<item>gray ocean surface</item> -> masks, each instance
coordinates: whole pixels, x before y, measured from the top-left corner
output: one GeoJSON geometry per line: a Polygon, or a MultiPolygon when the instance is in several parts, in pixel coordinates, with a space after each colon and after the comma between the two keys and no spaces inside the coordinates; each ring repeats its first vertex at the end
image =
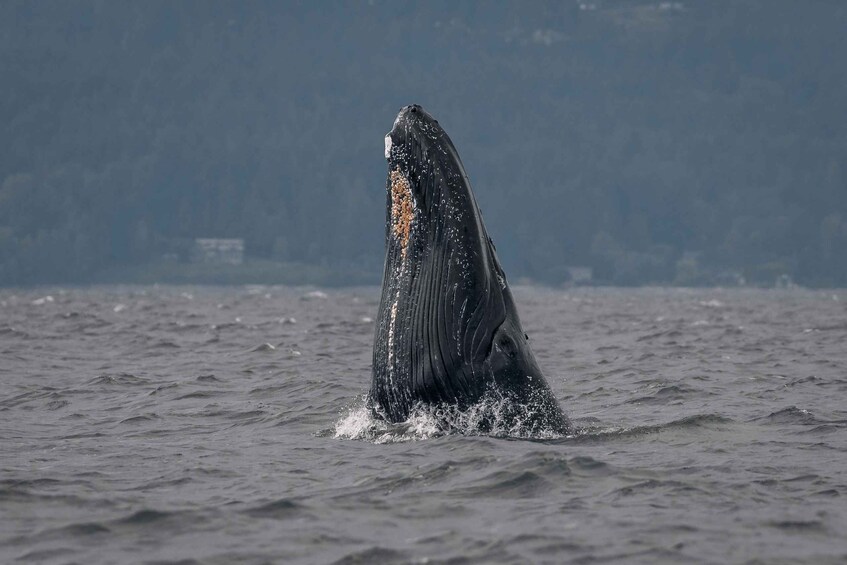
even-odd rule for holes
{"type": "Polygon", "coordinates": [[[117,287],[0,289],[0,563],[745,563],[845,563],[847,555],[847,291],[679,289],[512,289],[539,364],[579,433],[569,437],[524,438],[478,434],[472,429],[445,434],[425,412],[405,424],[389,426],[370,417],[361,397],[368,389],[378,288],[324,290],[278,287],[117,287]]]}

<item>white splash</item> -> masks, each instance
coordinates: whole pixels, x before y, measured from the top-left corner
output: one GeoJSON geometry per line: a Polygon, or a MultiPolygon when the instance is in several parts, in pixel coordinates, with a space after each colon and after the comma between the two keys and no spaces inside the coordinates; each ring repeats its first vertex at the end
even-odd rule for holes
{"type": "Polygon", "coordinates": [[[454,405],[419,405],[413,408],[407,420],[399,423],[392,423],[375,415],[365,399],[361,398],[336,421],[333,431],[334,438],[362,440],[380,444],[424,440],[452,433],[464,435],[479,435],[536,439],[554,439],[566,437],[556,431],[540,428],[533,421],[533,408],[494,394],[486,396],[473,406],[463,410],[454,405]]]}
{"type": "Polygon", "coordinates": [[[340,418],[335,424],[334,433],[334,437],[338,438],[353,439],[364,439],[376,421],[368,409],[364,404],[359,406],[350,408],[347,413],[340,418]]]}
{"type": "Polygon", "coordinates": [[[304,294],[301,298],[305,300],[324,299],[328,298],[327,293],[319,290],[315,290],[304,294]]]}
{"type": "Polygon", "coordinates": [[[334,438],[370,441],[377,444],[397,443],[427,439],[445,434],[432,413],[421,411],[415,411],[406,422],[394,424],[375,416],[364,400],[352,407],[335,423],[334,438]]]}

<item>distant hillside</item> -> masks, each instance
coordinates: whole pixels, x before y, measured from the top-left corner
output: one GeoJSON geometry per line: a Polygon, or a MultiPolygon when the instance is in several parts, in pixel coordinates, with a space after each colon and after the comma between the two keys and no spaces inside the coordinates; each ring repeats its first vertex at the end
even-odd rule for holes
{"type": "Polygon", "coordinates": [[[195,237],[244,238],[248,259],[320,267],[321,281],[344,282],[345,272],[380,274],[383,254],[385,165],[381,141],[400,106],[417,101],[439,118],[459,148],[508,274],[558,285],[568,279],[568,266],[591,266],[595,282],[618,284],[771,284],[784,273],[803,285],[847,285],[847,3],[836,1],[755,0],[651,2],[599,0],[574,2],[227,2],[7,1],[0,3],[0,129],[0,285],[91,281],[186,257],[195,237]]]}

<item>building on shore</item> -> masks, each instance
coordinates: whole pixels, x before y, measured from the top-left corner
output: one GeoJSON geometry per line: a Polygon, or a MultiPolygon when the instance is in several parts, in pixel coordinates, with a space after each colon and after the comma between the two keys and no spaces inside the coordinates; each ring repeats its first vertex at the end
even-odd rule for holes
{"type": "Polygon", "coordinates": [[[588,285],[592,284],[593,278],[593,271],[591,267],[579,266],[567,266],[567,272],[569,276],[568,283],[575,286],[588,285]]]}
{"type": "Polygon", "coordinates": [[[196,238],[191,252],[190,259],[192,263],[202,263],[225,264],[239,265],[243,263],[244,247],[244,240],[239,238],[224,239],[220,238],[196,238]]]}

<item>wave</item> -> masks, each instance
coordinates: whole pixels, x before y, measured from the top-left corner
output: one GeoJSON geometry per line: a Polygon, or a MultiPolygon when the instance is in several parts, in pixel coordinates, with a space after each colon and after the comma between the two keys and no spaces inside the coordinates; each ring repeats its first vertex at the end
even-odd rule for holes
{"type": "Polygon", "coordinates": [[[149,509],[141,509],[116,521],[119,523],[124,524],[146,524],[163,521],[171,518],[175,516],[176,512],[166,512],[149,509]]]}
{"type": "Polygon", "coordinates": [[[835,419],[831,420],[822,418],[805,409],[801,409],[795,406],[791,406],[755,419],[751,421],[767,425],[780,425],[799,426],[797,433],[815,435],[825,435],[833,433],[840,433],[847,425],[847,420],[841,419],[835,419]]]}
{"type": "Polygon", "coordinates": [[[388,563],[409,562],[409,556],[407,553],[397,550],[380,546],[373,546],[368,548],[351,552],[337,560],[332,562],[332,565],[349,565],[363,563],[388,563]]]}
{"type": "Polygon", "coordinates": [[[301,505],[288,499],[284,498],[242,510],[244,514],[257,518],[280,519],[287,519],[302,513],[305,508],[301,505]]]}
{"type": "Polygon", "coordinates": [[[108,386],[119,385],[133,386],[150,384],[148,379],[131,374],[122,372],[123,373],[109,374],[103,374],[88,381],[87,385],[104,385],[108,386]]]}
{"type": "Polygon", "coordinates": [[[762,422],[768,424],[789,424],[812,425],[817,425],[829,423],[823,420],[818,419],[809,411],[805,409],[801,409],[795,406],[791,406],[769,414],[765,416],[754,419],[754,421],[762,422]]]}
{"type": "Polygon", "coordinates": [[[703,393],[702,390],[682,384],[670,385],[657,388],[650,394],[627,400],[626,403],[637,404],[667,404],[673,402],[679,402],[690,396],[703,393]]]}
{"type": "Polygon", "coordinates": [[[98,522],[79,522],[65,525],[60,527],[47,529],[37,533],[26,541],[33,541],[37,540],[41,542],[53,540],[57,540],[69,538],[77,538],[109,533],[112,531],[103,524],[98,522]]]}
{"type": "Polygon", "coordinates": [[[717,414],[696,414],[661,424],[628,427],[595,425],[579,428],[574,436],[566,438],[570,441],[581,443],[599,441],[608,441],[613,439],[635,437],[663,432],[682,430],[708,430],[736,423],[733,419],[717,414]]]}
{"type": "Polygon", "coordinates": [[[140,415],[128,417],[120,421],[119,424],[139,424],[152,421],[159,420],[162,418],[154,413],[149,413],[140,415]]]}

